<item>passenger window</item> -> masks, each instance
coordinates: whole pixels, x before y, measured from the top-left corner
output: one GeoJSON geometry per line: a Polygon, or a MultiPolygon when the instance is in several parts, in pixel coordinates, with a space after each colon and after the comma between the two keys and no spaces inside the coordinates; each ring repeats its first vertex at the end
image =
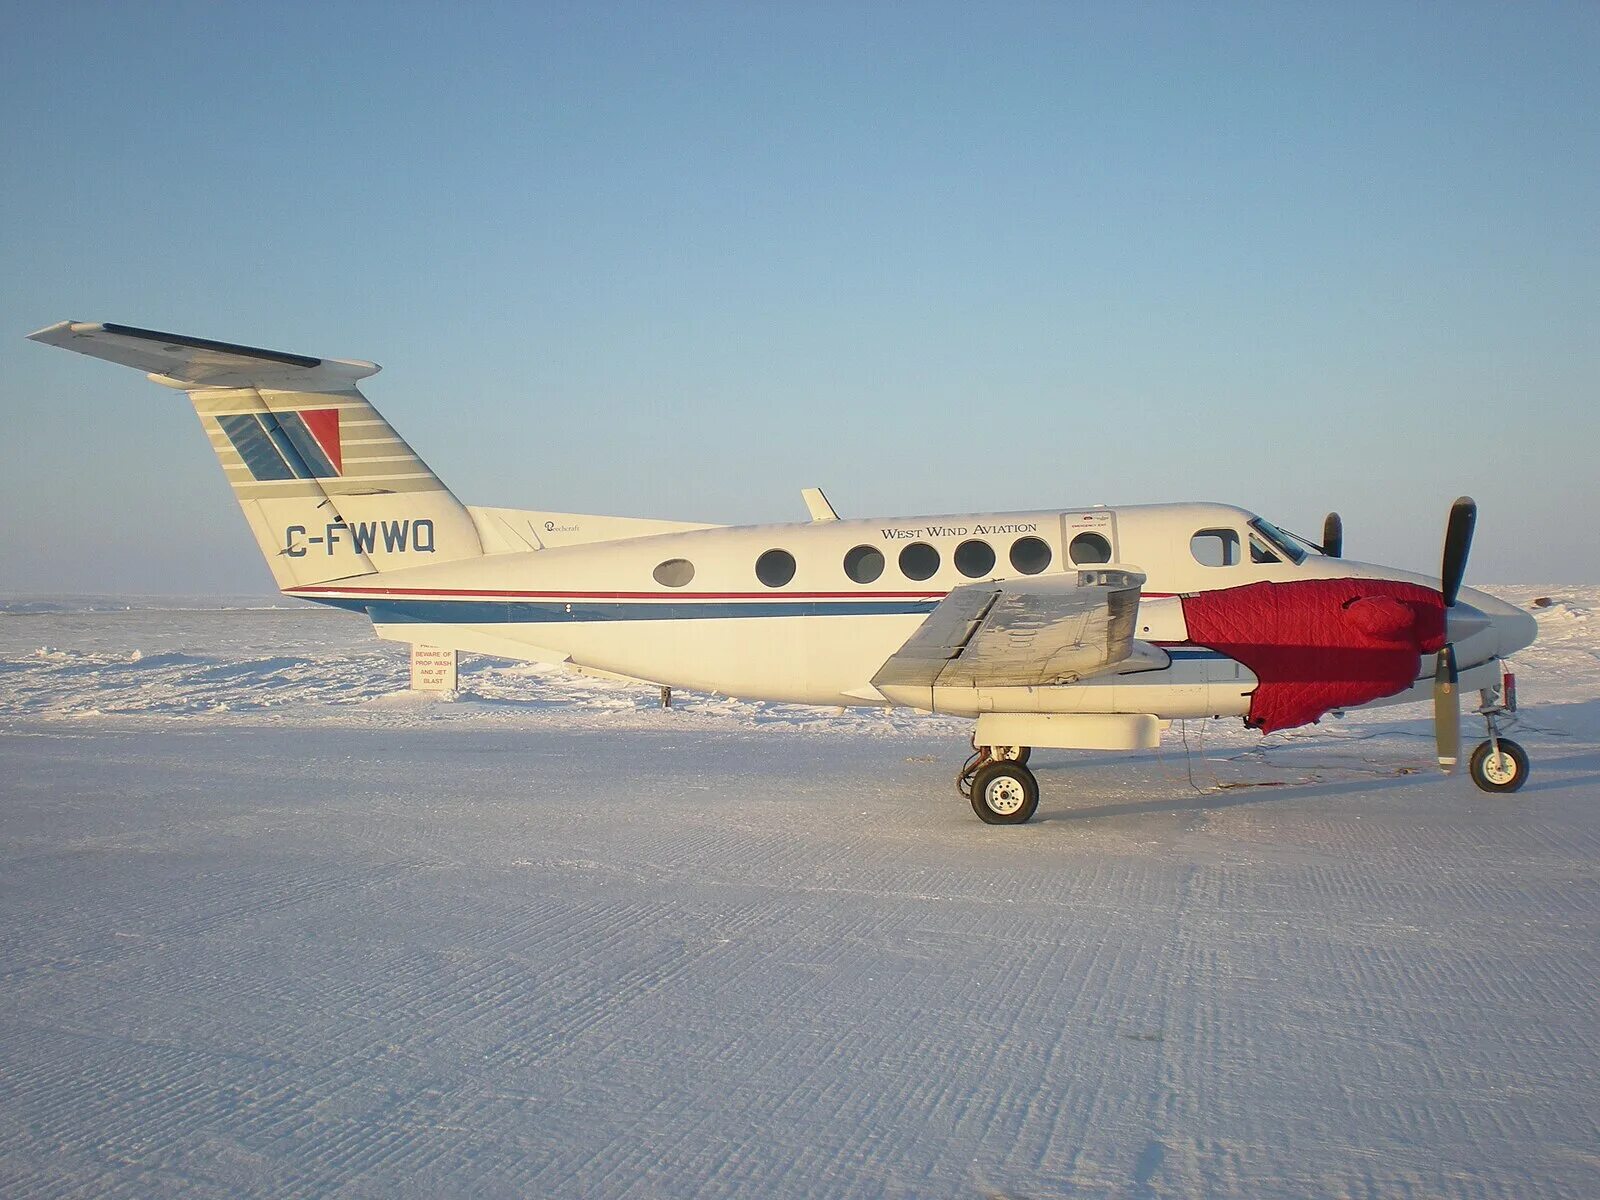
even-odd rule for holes
{"type": "Polygon", "coordinates": [[[1043,572],[1050,566],[1053,556],[1049,544],[1037,537],[1025,536],[1018,539],[1012,544],[1009,555],[1012,567],[1021,574],[1032,575],[1043,572]]]}
{"type": "Polygon", "coordinates": [[[908,578],[919,581],[928,579],[936,573],[940,564],[940,556],[937,550],[929,544],[921,542],[915,542],[904,547],[899,556],[900,571],[908,578]]]}
{"type": "Polygon", "coordinates": [[[694,565],[686,559],[676,558],[664,561],[655,567],[653,574],[655,581],[663,586],[676,588],[686,586],[694,578],[694,565]]]}
{"type": "Polygon", "coordinates": [[[1191,539],[1191,552],[1196,561],[1206,566],[1221,567],[1237,565],[1240,560],[1240,544],[1237,532],[1231,529],[1205,529],[1195,533],[1191,539]]]}
{"type": "Polygon", "coordinates": [[[789,552],[781,549],[771,549],[762,554],[757,560],[755,570],[757,577],[763,585],[774,588],[782,587],[791,581],[795,575],[796,565],[794,558],[789,552]]]}
{"type": "Polygon", "coordinates": [[[847,552],[844,559],[844,571],[850,579],[859,584],[869,584],[877,580],[882,574],[885,564],[884,556],[877,548],[867,545],[859,545],[847,552]]]}
{"type": "Polygon", "coordinates": [[[953,560],[956,567],[961,574],[969,578],[980,578],[990,574],[995,564],[995,552],[989,544],[981,540],[973,539],[961,543],[954,552],[953,560]]]}
{"type": "Polygon", "coordinates": [[[1072,540],[1069,547],[1069,556],[1075,565],[1099,564],[1111,562],[1111,547],[1107,539],[1101,534],[1092,532],[1083,532],[1076,535],[1072,540]]]}

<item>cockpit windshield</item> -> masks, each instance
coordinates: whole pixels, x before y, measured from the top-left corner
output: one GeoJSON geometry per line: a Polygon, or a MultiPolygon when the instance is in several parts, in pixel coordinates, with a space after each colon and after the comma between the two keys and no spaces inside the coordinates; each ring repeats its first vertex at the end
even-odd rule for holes
{"type": "Polygon", "coordinates": [[[1293,563],[1299,564],[1304,562],[1309,553],[1321,553],[1320,548],[1295,535],[1288,533],[1260,517],[1250,520],[1250,527],[1293,563]]]}

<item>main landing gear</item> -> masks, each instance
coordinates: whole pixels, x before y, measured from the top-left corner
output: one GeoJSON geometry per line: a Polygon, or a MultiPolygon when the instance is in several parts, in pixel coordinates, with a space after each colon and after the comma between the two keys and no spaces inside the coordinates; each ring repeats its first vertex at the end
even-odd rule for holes
{"type": "Polygon", "coordinates": [[[1517,742],[1499,735],[1497,718],[1514,709],[1514,699],[1504,704],[1500,697],[1510,690],[1506,687],[1499,694],[1487,689],[1480,693],[1482,700],[1478,713],[1485,719],[1489,737],[1476,747],[1469,760],[1469,773],[1477,787],[1487,792],[1506,793],[1515,792],[1523,786],[1529,774],[1529,757],[1517,742]]]}
{"type": "Polygon", "coordinates": [[[985,747],[976,747],[957,775],[957,790],[969,800],[976,815],[987,824],[1021,824],[1031,820],[1037,808],[1040,790],[1036,778],[1026,765],[1030,752],[1030,747],[985,747]]]}

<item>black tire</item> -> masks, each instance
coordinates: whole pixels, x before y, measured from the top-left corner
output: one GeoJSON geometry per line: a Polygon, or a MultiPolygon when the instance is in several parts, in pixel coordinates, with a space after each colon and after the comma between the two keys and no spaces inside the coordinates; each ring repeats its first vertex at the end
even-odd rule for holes
{"type": "Polygon", "coordinates": [[[971,804],[976,815],[987,824],[1010,825],[1026,823],[1035,815],[1039,797],[1038,784],[1033,774],[1025,765],[1012,761],[989,762],[975,774],[972,782],[971,804]]]}
{"type": "Polygon", "coordinates": [[[1491,761],[1493,743],[1486,740],[1475,749],[1470,759],[1469,770],[1472,780],[1480,790],[1497,793],[1508,793],[1518,791],[1527,780],[1530,769],[1528,756],[1519,744],[1507,738],[1498,738],[1500,760],[1491,761]]]}
{"type": "Polygon", "coordinates": [[[1014,756],[1005,758],[997,758],[997,761],[1006,761],[1013,762],[1019,765],[1026,765],[1031,757],[1031,747],[1021,746],[1019,747],[993,747],[992,750],[1002,750],[1015,751],[1014,756]]]}

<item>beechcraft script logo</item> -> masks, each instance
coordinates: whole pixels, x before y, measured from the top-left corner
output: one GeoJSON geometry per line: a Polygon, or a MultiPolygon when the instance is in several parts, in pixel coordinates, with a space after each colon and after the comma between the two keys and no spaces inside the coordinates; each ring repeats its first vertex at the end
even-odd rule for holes
{"type": "Polygon", "coordinates": [[[337,408],[326,409],[221,415],[217,417],[218,423],[256,481],[337,478],[342,474],[342,452],[340,434],[340,414],[337,408]]]}

